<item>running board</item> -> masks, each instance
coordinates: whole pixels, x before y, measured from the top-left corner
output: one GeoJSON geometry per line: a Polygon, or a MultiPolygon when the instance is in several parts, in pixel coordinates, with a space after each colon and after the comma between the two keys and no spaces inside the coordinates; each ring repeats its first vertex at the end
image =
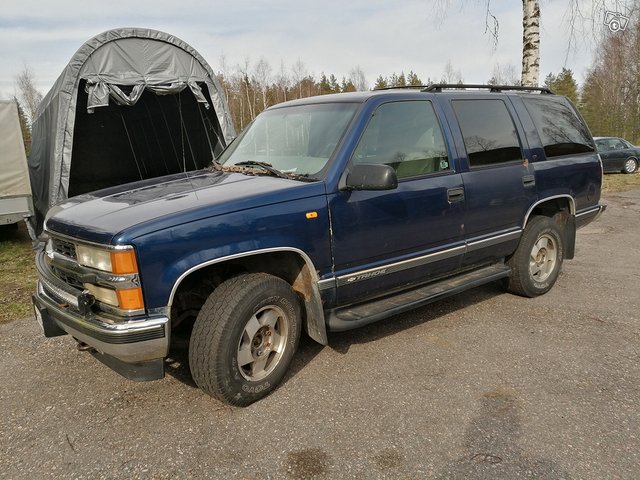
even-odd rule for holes
{"type": "Polygon", "coordinates": [[[511,271],[509,267],[502,263],[499,263],[450,277],[428,285],[394,295],[376,299],[370,302],[342,307],[325,312],[328,330],[336,332],[352,329],[390,317],[425,305],[435,301],[502,278],[508,277],[511,271]]]}

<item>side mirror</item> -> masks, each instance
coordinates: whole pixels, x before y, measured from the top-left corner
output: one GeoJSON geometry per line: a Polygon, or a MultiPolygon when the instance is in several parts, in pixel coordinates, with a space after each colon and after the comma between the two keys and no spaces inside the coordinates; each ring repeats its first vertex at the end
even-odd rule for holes
{"type": "Polygon", "coordinates": [[[345,188],[349,190],[391,190],[397,188],[398,182],[397,176],[395,171],[391,166],[380,164],[357,164],[352,167],[347,176],[345,188]]]}

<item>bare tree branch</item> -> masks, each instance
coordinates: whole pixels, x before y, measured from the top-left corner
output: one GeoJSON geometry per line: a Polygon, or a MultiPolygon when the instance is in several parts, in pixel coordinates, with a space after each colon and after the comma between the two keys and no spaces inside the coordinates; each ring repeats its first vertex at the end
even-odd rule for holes
{"type": "Polygon", "coordinates": [[[484,33],[489,33],[492,37],[492,50],[496,50],[498,44],[499,28],[499,22],[497,18],[491,11],[491,5],[490,7],[491,0],[486,0],[485,19],[485,29],[484,33]]]}
{"type": "Polygon", "coordinates": [[[17,96],[25,110],[25,114],[30,125],[33,123],[36,114],[37,108],[43,97],[41,93],[36,89],[34,80],[35,75],[29,66],[25,65],[23,71],[16,76],[16,81],[19,94],[17,96]]]}

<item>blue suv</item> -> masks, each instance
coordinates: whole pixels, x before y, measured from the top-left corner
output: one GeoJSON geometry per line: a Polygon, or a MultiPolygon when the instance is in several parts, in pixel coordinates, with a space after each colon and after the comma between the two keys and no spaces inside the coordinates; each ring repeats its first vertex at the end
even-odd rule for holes
{"type": "Polygon", "coordinates": [[[273,106],[258,116],[207,170],[193,171],[74,197],[50,211],[45,222],[46,248],[36,256],[39,280],[33,304],[46,336],[69,334],[102,361],[131,380],[161,379],[173,328],[190,327],[189,362],[194,381],[207,393],[232,405],[247,405],[268,394],[281,382],[296,350],[302,330],[319,343],[327,345],[327,331],[348,331],[485,283],[501,279],[509,291],[529,298],[546,293],[557,280],[563,261],[574,257],[576,229],[595,219],[605,208],[599,203],[603,169],[590,132],[571,102],[546,90],[519,87],[436,85],[421,89],[394,89],[306,98],[273,106]]]}

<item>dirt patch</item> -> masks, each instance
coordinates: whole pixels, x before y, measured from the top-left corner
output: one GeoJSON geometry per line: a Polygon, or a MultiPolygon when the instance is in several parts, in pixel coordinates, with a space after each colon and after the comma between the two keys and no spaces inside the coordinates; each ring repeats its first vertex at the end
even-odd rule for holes
{"type": "Polygon", "coordinates": [[[388,448],[381,451],[376,455],[374,456],[374,460],[378,467],[383,470],[396,469],[402,466],[404,461],[404,457],[398,452],[394,449],[388,448]]]}
{"type": "Polygon", "coordinates": [[[329,457],[322,449],[316,448],[310,448],[288,453],[287,458],[287,470],[290,477],[298,479],[315,478],[324,476],[328,473],[329,465],[329,457]]]}

